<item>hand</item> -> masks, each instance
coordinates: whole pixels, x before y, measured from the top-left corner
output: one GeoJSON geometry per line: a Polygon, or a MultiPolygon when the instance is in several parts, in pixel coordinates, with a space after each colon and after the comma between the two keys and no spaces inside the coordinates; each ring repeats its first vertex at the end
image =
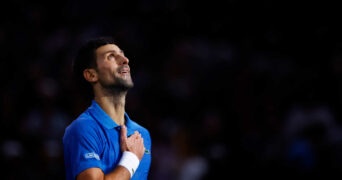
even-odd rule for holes
{"type": "Polygon", "coordinates": [[[145,149],[144,144],[143,138],[142,138],[140,133],[137,131],[136,131],[129,137],[127,137],[127,129],[125,125],[123,125],[121,126],[120,139],[121,151],[129,151],[133,153],[141,160],[144,154],[145,149]]]}

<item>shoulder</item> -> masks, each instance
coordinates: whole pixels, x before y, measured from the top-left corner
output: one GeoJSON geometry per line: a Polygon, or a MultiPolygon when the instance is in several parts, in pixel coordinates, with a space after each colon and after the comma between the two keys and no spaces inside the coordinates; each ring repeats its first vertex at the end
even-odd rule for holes
{"type": "Polygon", "coordinates": [[[65,135],[77,135],[94,132],[95,131],[98,129],[98,125],[94,118],[87,113],[83,113],[79,116],[66,127],[65,131],[65,135]]]}

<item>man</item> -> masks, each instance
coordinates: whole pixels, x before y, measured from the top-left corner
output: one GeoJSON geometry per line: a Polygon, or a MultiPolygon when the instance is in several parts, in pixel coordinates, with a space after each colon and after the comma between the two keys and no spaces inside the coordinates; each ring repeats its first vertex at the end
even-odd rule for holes
{"type": "Polygon", "coordinates": [[[129,60],[111,37],[99,37],[91,40],[81,47],[73,63],[73,69],[75,77],[83,89],[88,88],[92,98],[90,106],[71,123],[65,130],[63,139],[64,151],[64,156],[67,180],[75,179],[79,180],[84,179],[90,180],[105,179],[137,179],[141,180],[148,179],[148,175],[151,163],[151,138],[148,130],[130,119],[125,110],[125,99],[128,90],[134,86],[130,73],[129,60]]]}

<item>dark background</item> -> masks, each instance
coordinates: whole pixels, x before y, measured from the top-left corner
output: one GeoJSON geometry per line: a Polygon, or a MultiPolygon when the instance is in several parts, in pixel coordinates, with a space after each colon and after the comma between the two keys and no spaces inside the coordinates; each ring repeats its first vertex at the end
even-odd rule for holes
{"type": "Polygon", "coordinates": [[[132,119],[149,129],[152,136],[152,162],[150,180],[200,180],[222,177],[229,179],[234,176],[245,177],[325,177],[339,175],[342,171],[342,132],[341,127],[342,89],[341,13],[339,4],[326,1],[246,1],[242,0],[216,1],[145,0],[125,1],[90,0],[54,1],[35,1],[13,0],[0,5],[1,93],[1,179],[64,179],[62,137],[66,126],[89,105],[74,88],[71,79],[71,61],[81,42],[88,38],[100,35],[110,35],[119,39],[123,50],[129,59],[135,86],[127,95],[127,111],[132,119]]]}

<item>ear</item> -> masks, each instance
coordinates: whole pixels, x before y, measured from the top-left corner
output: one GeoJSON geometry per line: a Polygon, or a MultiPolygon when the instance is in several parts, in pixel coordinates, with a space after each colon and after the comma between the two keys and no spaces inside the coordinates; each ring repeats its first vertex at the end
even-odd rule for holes
{"type": "Polygon", "coordinates": [[[95,70],[96,69],[86,69],[83,71],[83,75],[85,79],[89,82],[93,82],[92,83],[96,81],[97,81],[97,74],[95,70]]]}

